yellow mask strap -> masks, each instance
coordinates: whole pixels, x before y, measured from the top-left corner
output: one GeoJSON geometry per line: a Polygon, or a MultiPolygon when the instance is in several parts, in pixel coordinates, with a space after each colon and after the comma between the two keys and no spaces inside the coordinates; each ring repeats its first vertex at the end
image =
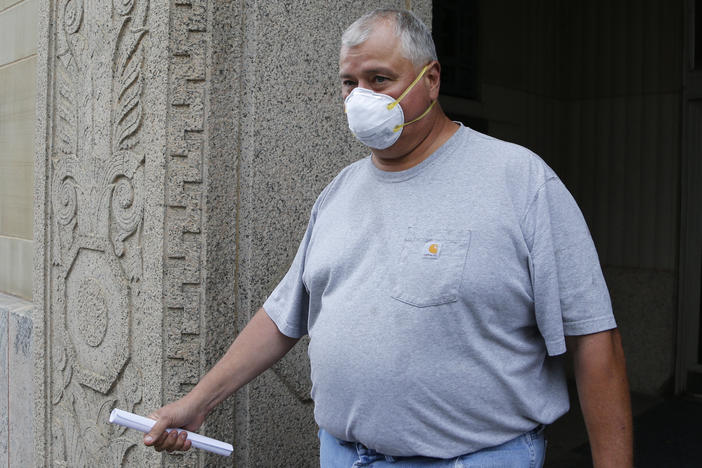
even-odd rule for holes
{"type": "Polygon", "coordinates": [[[396,100],[386,106],[388,110],[392,110],[411,90],[419,81],[428,69],[432,63],[430,63],[425,66],[420,73],[415,79],[405,90],[396,100]]]}
{"type": "Polygon", "coordinates": [[[393,132],[395,132],[399,131],[405,126],[413,123],[419,120],[428,114],[429,112],[437,101],[433,101],[427,109],[418,117],[408,122],[398,125],[397,125],[393,128],[393,132]]]}

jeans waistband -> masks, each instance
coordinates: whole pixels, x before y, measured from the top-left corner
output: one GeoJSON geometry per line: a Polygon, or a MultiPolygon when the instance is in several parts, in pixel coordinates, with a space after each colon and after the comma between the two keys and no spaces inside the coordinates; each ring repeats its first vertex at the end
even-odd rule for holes
{"type": "MultiPolygon", "coordinates": [[[[366,463],[369,463],[375,460],[382,458],[391,463],[406,458],[413,458],[417,456],[392,456],[380,453],[375,450],[370,448],[359,442],[353,442],[336,439],[340,445],[352,447],[357,451],[360,459],[366,463]]],[[[538,424],[535,428],[516,437],[513,440],[526,436],[534,438],[542,434],[546,427],[544,424],[538,424]]],[[[462,456],[469,455],[469,453],[461,455],[462,456]]]]}

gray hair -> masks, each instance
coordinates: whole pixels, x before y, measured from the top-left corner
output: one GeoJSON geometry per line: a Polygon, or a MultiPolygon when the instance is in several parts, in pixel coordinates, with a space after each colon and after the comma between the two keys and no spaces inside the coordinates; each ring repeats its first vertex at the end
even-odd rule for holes
{"type": "Polygon", "coordinates": [[[420,67],[437,58],[434,42],[429,29],[415,14],[407,10],[393,9],[377,9],[363,15],[351,24],[344,32],[341,39],[342,47],[353,47],[365,42],[377,23],[384,21],[392,21],[395,26],[395,33],[400,39],[403,55],[413,63],[416,67],[420,67]]]}

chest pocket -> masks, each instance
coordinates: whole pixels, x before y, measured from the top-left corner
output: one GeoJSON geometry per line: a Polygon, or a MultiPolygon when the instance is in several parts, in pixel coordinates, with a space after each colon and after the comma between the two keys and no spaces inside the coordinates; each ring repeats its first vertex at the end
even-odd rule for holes
{"type": "Polygon", "coordinates": [[[462,283],[466,259],[470,243],[471,230],[431,230],[421,231],[410,228],[404,241],[399,260],[392,279],[391,296],[397,300],[418,307],[428,307],[457,301],[462,283]]]}

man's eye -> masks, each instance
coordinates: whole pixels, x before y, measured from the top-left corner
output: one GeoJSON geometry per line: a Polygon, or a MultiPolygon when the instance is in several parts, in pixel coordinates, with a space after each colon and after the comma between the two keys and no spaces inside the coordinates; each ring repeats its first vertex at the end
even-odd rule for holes
{"type": "Polygon", "coordinates": [[[343,86],[356,86],[356,82],[351,80],[343,80],[342,83],[343,86]]]}
{"type": "Polygon", "coordinates": [[[380,76],[377,76],[373,78],[376,83],[382,83],[388,80],[386,77],[380,76]]]}

